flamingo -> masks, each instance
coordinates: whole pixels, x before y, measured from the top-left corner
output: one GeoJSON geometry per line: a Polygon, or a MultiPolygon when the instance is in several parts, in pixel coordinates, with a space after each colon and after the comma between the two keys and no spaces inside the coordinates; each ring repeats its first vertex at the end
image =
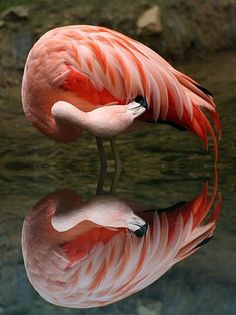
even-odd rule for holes
{"type": "Polygon", "coordinates": [[[22,249],[25,267],[29,280],[38,293],[47,301],[53,304],[71,308],[87,308],[107,305],[120,300],[144,288],[159,278],[175,264],[191,255],[195,252],[212,237],[221,207],[221,197],[216,203],[214,212],[207,221],[205,219],[210,210],[215,199],[215,190],[209,202],[207,200],[208,190],[207,183],[201,193],[192,200],[186,203],[182,202],[166,209],[158,209],[146,210],[145,206],[134,201],[124,200],[114,196],[104,195],[94,197],[90,200],[84,201],[76,192],[66,189],[54,192],[41,200],[30,210],[23,223],[22,236],[22,249]]]}
{"type": "Polygon", "coordinates": [[[188,76],[174,69],[171,65],[155,52],[146,46],[116,31],[104,27],[84,25],[71,25],[50,30],[35,43],[28,55],[25,66],[22,82],[22,100],[24,112],[29,120],[41,133],[57,141],[68,143],[75,141],[84,130],[96,137],[101,164],[105,169],[106,163],[102,139],[109,137],[117,169],[121,164],[115,140],[116,136],[124,132],[140,129],[151,122],[167,123],[181,129],[189,130],[201,138],[207,148],[207,134],[209,133],[214,140],[215,161],[217,162],[218,153],[216,136],[204,112],[212,116],[216,127],[221,137],[221,124],[213,100],[212,94],[188,76]]]}

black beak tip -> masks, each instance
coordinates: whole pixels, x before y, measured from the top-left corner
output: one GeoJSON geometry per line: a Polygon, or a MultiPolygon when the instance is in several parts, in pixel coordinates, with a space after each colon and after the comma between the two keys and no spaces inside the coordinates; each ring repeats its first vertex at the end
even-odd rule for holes
{"type": "Polygon", "coordinates": [[[145,236],[147,231],[148,225],[146,224],[142,226],[133,233],[138,237],[142,237],[145,236]]]}
{"type": "Polygon", "coordinates": [[[140,95],[138,96],[133,100],[136,102],[140,104],[140,106],[144,107],[146,110],[147,110],[149,106],[148,105],[146,98],[140,95]]]}

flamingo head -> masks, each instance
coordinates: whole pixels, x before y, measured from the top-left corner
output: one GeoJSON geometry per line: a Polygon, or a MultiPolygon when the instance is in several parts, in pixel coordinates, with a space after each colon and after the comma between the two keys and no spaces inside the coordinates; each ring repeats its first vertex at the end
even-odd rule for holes
{"type": "Polygon", "coordinates": [[[135,119],[141,115],[148,109],[148,105],[146,100],[143,96],[139,96],[135,98],[135,100],[126,105],[117,104],[110,104],[99,107],[87,112],[85,112],[68,102],[63,101],[59,101],[54,104],[51,111],[54,118],[57,124],[58,128],[63,127],[62,129],[65,130],[65,126],[68,126],[82,130],[86,130],[91,134],[98,137],[111,137],[115,136],[124,132],[128,129],[133,125],[135,119]]]}

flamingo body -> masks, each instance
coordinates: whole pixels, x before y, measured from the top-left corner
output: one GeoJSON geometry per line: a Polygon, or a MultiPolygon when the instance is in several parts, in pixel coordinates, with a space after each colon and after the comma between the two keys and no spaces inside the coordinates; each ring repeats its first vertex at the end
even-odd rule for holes
{"type": "MultiPolygon", "coordinates": [[[[217,146],[214,132],[202,110],[211,114],[219,131],[221,127],[212,97],[208,91],[200,86],[192,79],[176,70],[166,61],[155,52],[144,45],[116,31],[102,27],[83,25],[76,25],[57,28],[48,32],[37,41],[29,53],[26,63],[22,84],[22,97],[23,107],[27,117],[42,133],[58,141],[69,142],[76,140],[83,130],[87,129],[96,135],[96,128],[88,128],[93,121],[80,125],[64,121],[62,129],[51,112],[54,104],[61,101],[69,103],[82,113],[92,112],[101,107],[109,108],[117,104],[125,106],[134,100],[137,95],[141,95],[145,97],[149,106],[148,110],[137,118],[141,121],[148,122],[169,122],[187,129],[193,132],[201,138],[207,147],[207,132],[209,131],[214,141],[216,152],[217,146]]],[[[119,130],[119,125],[123,123],[120,116],[113,122],[113,126],[117,126],[116,135],[135,124],[138,119],[128,121],[119,130]]],[[[116,108],[112,111],[105,110],[101,115],[97,114],[95,118],[99,127],[99,120],[105,113],[109,112],[106,121],[116,116],[116,108]]],[[[101,121],[100,125],[105,123],[103,135],[110,136],[109,130],[110,126],[106,126],[106,122],[101,121]]]]}

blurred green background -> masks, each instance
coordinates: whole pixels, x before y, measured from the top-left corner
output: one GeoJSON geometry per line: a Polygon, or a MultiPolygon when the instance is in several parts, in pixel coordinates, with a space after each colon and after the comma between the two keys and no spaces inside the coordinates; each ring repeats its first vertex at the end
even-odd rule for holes
{"type": "MultiPolygon", "coordinates": [[[[27,314],[97,314],[164,315],[234,315],[236,307],[236,244],[235,235],[236,217],[235,182],[236,176],[235,121],[236,82],[235,71],[236,6],[234,0],[185,1],[181,0],[147,0],[139,1],[107,0],[95,1],[70,0],[54,1],[0,0],[0,193],[1,197],[0,240],[0,314],[14,315],[27,314]],[[68,188],[74,189],[86,198],[94,195],[99,168],[95,140],[90,136],[85,134],[77,143],[66,145],[53,142],[40,134],[26,121],[21,104],[20,91],[22,74],[27,54],[34,42],[45,32],[54,27],[70,24],[84,24],[101,25],[118,30],[148,45],[159,53],[177,68],[196,79],[213,93],[223,125],[223,138],[220,144],[219,174],[220,178],[219,189],[223,197],[223,207],[218,226],[213,240],[190,258],[176,266],[157,282],[134,296],[109,307],[90,310],[70,310],[51,305],[41,299],[29,284],[24,271],[20,242],[22,223],[27,212],[43,196],[57,189],[68,188]]],[[[181,200],[189,200],[199,194],[206,180],[213,185],[213,149],[211,144],[208,152],[204,151],[201,142],[190,133],[180,132],[168,125],[152,126],[139,132],[118,137],[118,143],[123,163],[123,169],[118,188],[118,195],[143,202],[150,206],[167,207],[181,200]]],[[[112,175],[113,162],[109,161],[107,188],[112,175]]],[[[109,159],[110,155],[108,142],[105,147],[109,159]]]]}

